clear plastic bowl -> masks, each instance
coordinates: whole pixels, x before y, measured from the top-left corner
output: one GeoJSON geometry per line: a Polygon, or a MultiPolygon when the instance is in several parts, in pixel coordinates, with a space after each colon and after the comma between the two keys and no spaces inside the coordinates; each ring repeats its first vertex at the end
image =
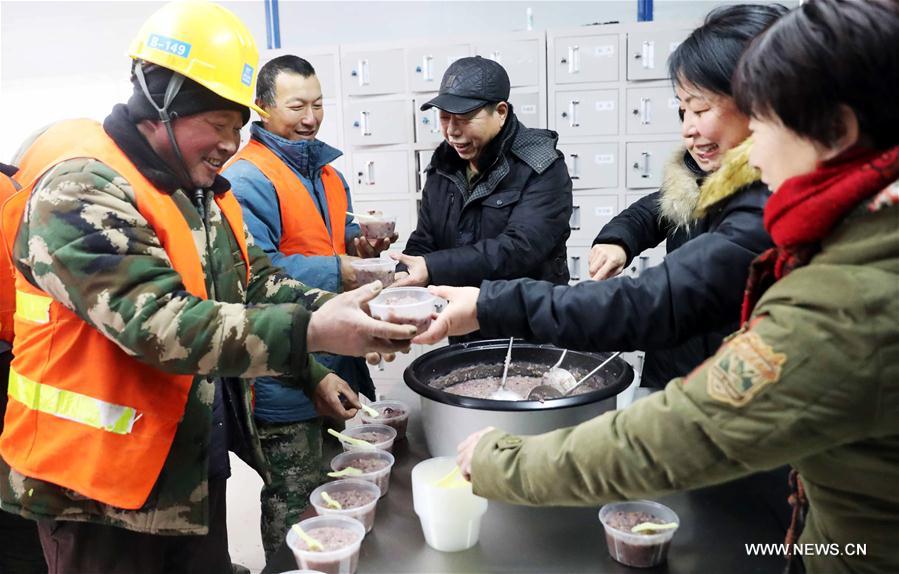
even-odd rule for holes
{"type": "Polygon", "coordinates": [[[393,427],[397,432],[396,441],[402,440],[405,438],[409,415],[409,409],[407,405],[401,401],[391,400],[374,401],[368,405],[379,412],[379,417],[372,417],[362,410],[360,416],[363,424],[381,424],[393,427]],[[385,414],[384,410],[390,410],[389,414],[385,414]]]}
{"type": "Polygon", "coordinates": [[[387,462],[386,466],[377,470],[365,471],[361,474],[352,476],[351,478],[368,481],[378,486],[381,498],[388,492],[392,468],[396,460],[391,453],[383,450],[366,451],[358,450],[344,452],[337,455],[331,460],[330,467],[335,471],[339,471],[359,463],[360,461],[373,460],[378,460],[387,462]]]}
{"type": "MultiPolygon", "coordinates": [[[[358,439],[365,440],[377,449],[386,451],[392,453],[393,445],[397,435],[396,429],[387,425],[377,424],[361,425],[353,427],[348,427],[341,433],[347,436],[358,439]],[[377,433],[385,436],[383,439],[377,442],[371,442],[370,438],[370,433],[377,433]]],[[[345,451],[360,451],[367,452],[371,450],[341,441],[345,451]]]]}
{"type": "Polygon", "coordinates": [[[382,258],[366,258],[366,259],[351,260],[351,266],[354,270],[356,279],[358,285],[364,285],[379,279],[384,287],[394,282],[395,270],[397,264],[397,260],[382,258]]]}
{"type": "Polygon", "coordinates": [[[397,324],[410,324],[415,325],[419,333],[424,332],[431,323],[431,316],[437,309],[437,305],[441,300],[424,288],[420,287],[399,287],[385,289],[376,297],[368,302],[372,317],[397,324]]]}
{"type": "Polygon", "coordinates": [[[333,515],[346,516],[359,520],[365,528],[366,533],[370,531],[373,526],[378,499],[380,498],[380,490],[378,486],[369,481],[354,479],[341,479],[323,484],[314,490],[310,495],[310,501],[319,516],[329,516],[333,515]],[[328,505],[321,494],[325,493],[340,502],[341,496],[355,492],[372,498],[368,502],[351,508],[336,509],[328,505]]]}
{"type": "Polygon", "coordinates": [[[380,239],[390,237],[395,232],[396,224],[396,217],[392,215],[375,214],[369,213],[364,217],[358,218],[358,222],[361,230],[361,234],[367,239],[380,239]]]}
{"type": "Polygon", "coordinates": [[[625,515],[636,513],[645,513],[650,516],[648,522],[668,523],[673,522],[679,524],[679,519],[676,513],[667,506],[648,500],[637,500],[607,504],[600,509],[599,518],[604,528],[609,552],[612,558],[625,565],[635,567],[652,567],[665,561],[671,541],[677,529],[662,530],[656,533],[632,533],[629,528],[644,520],[637,521],[626,529],[614,525],[625,515]]]}
{"type": "Polygon", "coordinates": [[[326,551],[311,551],[292,528],[287,532],[286,541],[288,547],[292,550],[297,563],[300,568],[322,572],[324,574],[354,574],[357,568],[361,543],[365,535],[365,528],[359,521],[351,517],[334,515],[312,517],[299,522],[299,527],[308,534],[315,536],[315,530],[323,528],[337,528],[348,531],[352,536],[352,541],[345,546],[326,551]]]}

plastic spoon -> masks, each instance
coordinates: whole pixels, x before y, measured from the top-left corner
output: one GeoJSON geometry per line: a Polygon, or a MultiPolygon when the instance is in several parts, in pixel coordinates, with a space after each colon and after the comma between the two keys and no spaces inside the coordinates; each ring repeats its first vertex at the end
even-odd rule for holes
{"type": "Polygon", "coordinates": [[[364,474],[362,471],[354,467],[347,467],[339,471],[334,471],[326,473],[328,476],[334,478],[340,478],[346,476],[358,476],[364,474]]]}
{"type": "Polygon", "coordinates": [[[631,532],[636,533],[653,532],[657,531],[674,529],[678,527],[678,523],[673,522],[660,524],[649,522],[644,522],[634,526],[631,530],[631,532]]]}
{"type": "Polygon", "coordinates": [[[509,368],[511,361],[511,356],[514,338],[510,338],[509,345],[504,362],[504,367],[500,385],[497,390],[492,393],[489,398],[492,400],[521,400],[521,397],[515,392],[506,390],[505,387],[509,368]]]}
{"type": "Polygon", "coordinates": [[[380,413],[375,409],[367,405],[359,403],[361,404],[361,406],[362,410],[366,412],[366,414],[368,414],[370,418],[376,418],[380,416],[380,413]]]}
{"type": "Polygon", "coordinates": [[[563,393],[554,387],[542,384],[535,387],[528,393],[528,400],[535,400],[544,401],[548,399],[555,399],[570,395],[586,381],[606,365],[618,356],[621,352],[615,352],[598,366],[582,378],[572,387],[563,393]]]}
{"type": "Polygon", "coordinates": [[[316,539],[312,537],[300,528],[298,524],[294,524],[292,528],[305,543],[306,543],[310,550],[315,551],[324,551],[324,547],[322,543],[316,539]]]}
{"type": "Polygon", "coordinates": [[[347,211],[346,214],[358,219],[376,220],[381,219],[377,216],[370,215],[364,214],[358,214],[347,211]]]}
{"type": "Polygon", "coordinates": [[[341,504],[330,496],[328,493],[324,491],[320,493],[322,498],[329,507],[339,510],[343,509],[341,504]]]}
{"type": "Polygon", "coordinates": [[[360,447],[369,450],[378,450],[375,446],[368,442],[363,440],[350,437],[331,428],[329,428],[327,432],[341,441],[351,445],[360,447]]]}
{"type": "Polygon", "coordinates": [[[457,464],[451,471],[441,478],[434,482],[434,486],[445,489],[462,487],[467,483],[461,473],[460,467],[457,464]]]}

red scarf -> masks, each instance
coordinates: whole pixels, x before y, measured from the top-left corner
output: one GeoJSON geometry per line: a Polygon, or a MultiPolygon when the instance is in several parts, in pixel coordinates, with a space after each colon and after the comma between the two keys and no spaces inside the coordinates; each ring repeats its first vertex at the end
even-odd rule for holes
{"type": "Polygon", "coordinates": [[[830,235],[835,226],[862,202],[876,195],[899,177],[899,145],[887,151],[854,148],[810,173],[788,179],[769,200],[765,208],[764,223],[776,246],[760,254],[752,263],[742,306],[741,322],[747,321],[760,297],[771,285],[796,268],[805,265],[820,249],[820,242],[830,235]]]}

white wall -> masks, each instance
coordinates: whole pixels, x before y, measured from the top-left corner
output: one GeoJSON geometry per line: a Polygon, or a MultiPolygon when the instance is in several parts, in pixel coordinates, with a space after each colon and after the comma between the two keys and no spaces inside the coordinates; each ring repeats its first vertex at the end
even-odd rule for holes
{"type": "MultiPolygon", "coordinates": [[[[78,116],[102,119],[114,104],[126,100],[129,94],[127,46],[141,24],[162,2],[130,1],[107,2],[87,1],[4,1],[0,1],[0,126],[0,161],[9,161],[22,140],[37,129],[56,120],[78,116]]],[[[535,31],[555,27],[581,26],[597,22],[636,20],[637,0],[571,1],[469,1],[455,0],[404,2],[362,1],[279,1],[282,48],[300,51],[303,46],[388,41],[415,38],[512,32],[526,28],[526,8],[532,7],[535,31]]],[[[655,0],[655,20],[698,20],[716,5],[735,1],[690,0],[655,0]]],[[[242,18],[264,50],[266,46],[264,5],[261,0],[222,2],[242,18]]]]}

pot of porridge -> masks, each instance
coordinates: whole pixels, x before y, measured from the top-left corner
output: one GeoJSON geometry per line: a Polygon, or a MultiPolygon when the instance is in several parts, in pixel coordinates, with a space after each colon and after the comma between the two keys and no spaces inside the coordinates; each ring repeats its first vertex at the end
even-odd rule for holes
{"type": "MultiPolygon", "coordinates": [[[[578,424],[614,408],[617,394],[629,386],[634,376],[631,366],[619,357],[610,362],[571,395],[544,401],[526,400],[529,390],[540,383],[542,377],[559,359],[563,350],[550,345],[539,345],[518,341],[514,342],[505,389],[520,396],[522,400],[498,400],[491,398],[499,387],[509,341],[505,339],[461,343],[433,350],[416,359],[403,373],[407,385],[420,396],[422,422],[427,446],[432,457],[455,456],[457,444],[471,433],[486,426],[494,426],[515,434],[531,435],[578,424]]],[[[579,379],[601,364],[611,353],[568,352],[561,366],[579,379]]]]}

